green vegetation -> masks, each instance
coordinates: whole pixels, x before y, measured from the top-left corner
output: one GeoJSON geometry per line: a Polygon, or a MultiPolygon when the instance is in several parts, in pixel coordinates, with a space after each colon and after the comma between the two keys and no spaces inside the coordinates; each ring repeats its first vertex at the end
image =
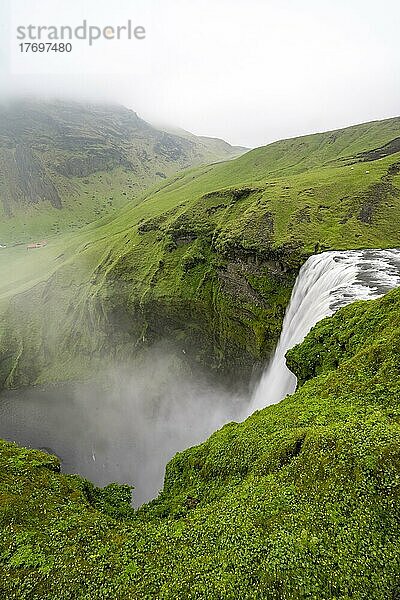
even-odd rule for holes
{"type": "Polygon", "coordinates": [[[8,105],[0,104],[0,166],[2,174],[0,182],[0,244],[12,245],[54,235],[81,227],[101,217],[115,215],[124,204],[132,205],[148,186],[161,181],[181,170],[192,166],[235,157],[244,152],[245,148],[235,148],[221,140],[194,136],[186,132],[174,134],[155,129],[131,111],[121,106],[84,105],[71,102],[40,102],[21,100],[8,105]]]}
{"type": "Polygon", "coordinates": [[[191,359],[222,375],[246,382],[254,368],[260,368],[269,356],[279,334],[284,313],[298,270],[310,254],[321,250],[397,246],[400,238],[400,118],[280,142],[250,152],[235,160],[192,169],[166,180],[118,212],[116,218],[106,217],[81,230],[50,238],[48,247],[28,254],[24,248],[0,249],[0,306],[3,315],[0,324],[0,385],[10,387],[86,376],[98,368],[101,360],[127,361],[139,348],[166,336],[191,359]]]}
{"type": "Polygon", "coordinates": [[[0,515],[2,530],[0,553],[0,588],[2,597],[21,600],[36,599],[90,600],[143,598],[186,599],[299,599],[385,600],[398,597],[400,550],[400,460],[400,373],[398,359],[400,347],[400,291],[393,291],[381,300],[354,303],[316,326],[302,345],[289,352],[288,362],[304,383],[295,394],[277,405],[255,413],[242,424],[229,424],[201,445],[177,455],[168,466],[161,496],[132,515],[127,503],[129,490],[114,485],[101,491],[79,478],[60,474],[58,461],[53,457],[5,443],[0,444],[0,515]]]}
{"type": "MultiPolygon", "coordinates": [[[[400,436],[400,291],[394,291],[381,300],[355,303],[317,325],[303,343],[289,352],[288,363],[302,384],[294,396],[254,414],[242,424],[230,423],[201,445],[177,455],[167,467],[163,491],[157,499],[135,512],[130,506],[131,487],[111,484],[102,490],[78,476],[61,474],[58,458],[0,441],[0,597],[18,600],[194,599],[297,600],[393,600],[399,596],[400,436]]],[[[7,145],[0,157],[3,167],[30,164],[36,177],[29,203],[17,177],[17,195],[0,191],[12,235],[50,231],[47,247],[30,251],[21,245],[0,250],[0,387],[14,387],[90,376],[105,363],[129,361],[138,350],[165,336],[190,358],[245,383],[253,368],[264,363],[275,343],[297,271],[309,255],[322,250],[398,246],[400,237],[400,118],[272,144],[229,162],[197,167],[164,180],[113,214],[104,204],[111,184],[116,208],[123,205],[129,169],[122,162],[132,159],[132,149],[122,134],[125,129],[147,127],[133,113],[121,111],[119,126],[106,110],[107,137],[95,128],[100,115],[88,108],[89,153],[77,156],[83,138],[64,131],[62,138],[69,148],[54,153],[76,200],[70,206],[49,166],[53,150],[45,136],[37,139],[33,157],[15,149],[12,160],[7,145]],[[101,219],[78,230],[75,225],[91,220],[96,210],[101,219]],[[49,194],[50,209],[38,203],[39,194],[49,194]],[[84,191],[89,191],[85,208],[75,210],[84,191]],[[115,132],[123,137],[120,146],[109,146],[115,132]],[[63,215],[55,226],[53,214],[63,215]]],[[[163,151],[175,153],[176,147],[167,143],[163,151]]],[[[184,135],[185,144],[193,143],[189,134],[184,135]]]]}

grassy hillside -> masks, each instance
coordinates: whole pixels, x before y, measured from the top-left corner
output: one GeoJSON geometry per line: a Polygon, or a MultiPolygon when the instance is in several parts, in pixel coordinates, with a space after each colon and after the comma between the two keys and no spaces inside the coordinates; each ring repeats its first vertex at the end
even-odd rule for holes
{"type": "Polygon", "coordinates": [[[178,171],[192,166],[230,158],[242,153],[245,149],[234,148],[221,140],[201,138],[189,134],[182,136],[168,133],[156,129],[141,119],[132,111],[120,106],[83,105],[70,102],[42,102],[30,100],[21,100],[0,105],[0,165],[2,176],[0,183],[0,243],[12,244],[21,241],[29,241],[32,237],[53,235],[91,222],[102,216],[115,214],[122,205],[133,202],[149,185],[163,180],[178,171]]]}
{"type": "Polygon", "coordinates": [[[61,475],[56,458],[1,442],[0,447],[0,517],[2,529],[0,544],[0,589],[3,597],[25,599],[102,600],[106,598],[221,599],[265,600],[302,599],[384,600],[398,598],[400,550],[399,458],[400,436],[400,376],[398,358],[400,343],[400,291],[394,291],[378,301],[358,302],[317,325],[303,344],[289,352],[289,363],[304,383],[296,393],[277,405],[258,412],[241,424],[229,424],[201,445],[177,455],[167,467],[164,489],[160,497],[133,515],[128,507],[129,490],[114,485],[101,491],[76,476],[61,475]]]}
{"type": "Polygon", "coordinates": [[[253,369],[263,365],[276,342],[297,271],[309,255],[320,250],[398,246],[400,242],[400,118],[280,142],[250,152],[234,161],[197,168],[175,176],[146,194],[135,206],[124,208],[115,219],[106,218],[78,232],[52,240],[48,247],[29,255],[22,249],[0,250],[0,268],[4,317],[0,325],[0,381],[7,387],[84,376],[96,367],[102,358],[125,361],[143,344],[149,344],[161,337],[168,337],[189,357],[224,375],[246,382],[253,369]]]}

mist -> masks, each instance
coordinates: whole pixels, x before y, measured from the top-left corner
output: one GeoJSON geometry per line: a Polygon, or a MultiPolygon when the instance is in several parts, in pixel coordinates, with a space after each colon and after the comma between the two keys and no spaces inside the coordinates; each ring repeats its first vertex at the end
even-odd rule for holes
{"type": "Polygon", "coordinates": [[[83,3],[17,0],[1,2],[1,30],[5,52],[0,59],[0,88],[3,95],[31,95],[99,102],[117,102],[135,110],[146,121],[184,128],[197,134],[221,137],[234,144],[255,147],[280,139],[395,116],[400,113],[400,75],[398,67],[398,27],[400,4],[394,0],[377,3],[370,0],[319,0],[252,0],[244,1],[180,0],[122,0],[112,6],[104,0],[88,0],[83,3]],[[29,24],[77,26],[85,19],[94,25],[121,25],[131,18],[132,24],[146,27],[146,40],[98,40],[91,45],[77,39],[70,54],[48,53],[40,55],[20,52],[16,35],[17,27],[29,24]]]}
{"type": "Polygon", "coordinates": [[[101,486],[111,482],[128,483],[134,486],[133,499],[136,506],[157,496],[162,487],[166,464],[176,453],[205,440],[222,425],[239,417],[248,400],[216,385],[200,373],[195,374],[177,357],[160,344],[150,349],[146,356],[132,363],[128,370],[114,365],[97,382],[75,383],[2,393],[0,405],[0,437],[27,446],[44,449],[59,456],[62,461],[62,471],[69,473],[77,473],[101,486]]]}

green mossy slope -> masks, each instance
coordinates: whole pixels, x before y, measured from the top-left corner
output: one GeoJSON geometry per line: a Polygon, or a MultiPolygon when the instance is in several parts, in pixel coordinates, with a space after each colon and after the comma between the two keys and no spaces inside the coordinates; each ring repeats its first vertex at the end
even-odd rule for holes
{"type": "Polygon", "coordinates": [[[400,591],[400,372],[398,359],[400,347],[400,291],[393,291],[381,300],[355,303],[317,325],[302,345],[289,352],[289,363],[305,382],[292,397],[252,415],[245,423],[227,425],[201,445],[177,455],[167,467],[164,489],[160,497],[131,516],[124,507],[125,494],[117,489],[88,493],[84,481],[58,473],[54,458],[3,443],[0,447],[1,594],[8,599],[159,599],[332,600],[384,600],[397,598],[400,591]],[[110,496],[114,514],[110,514],[110,496]]]}
{"type": "Polygon", "coordinates": [[[298,270],[310,254],[328,249],[398,247],[400,238],[400,118],[279,142],[253,151],[233,161],[190,170],[148,192],[135,206],[123,209],[114,220],[105,219],[64,239],[51,239],[48,247],[31,258],[17,257],[32,265],[32,281],[8,283],[18,249],[0,256],[0,286],[14,299],[5,309],[0,340],[0,384],[11,387],[84,376],[96,369],[100,360],[127,360],[139,347],[165,337],[174,342],[189,357],[221,375],[247,382],[254,369],[262,367],[278,339],[284,314],[298,270]],[[29,327],[21,327],[24,318],[29,327]]]}

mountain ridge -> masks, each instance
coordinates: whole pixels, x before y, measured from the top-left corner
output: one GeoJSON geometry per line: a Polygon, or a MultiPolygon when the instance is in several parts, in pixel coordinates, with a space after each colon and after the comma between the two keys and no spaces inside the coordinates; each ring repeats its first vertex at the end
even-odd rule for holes
{"type": "Polygon", "coordinates": [[[239,152],[228,144],[193,136],[186,138],[158,130],[144,121],[134,112],[120,105],[83,104],[63,101],[48,102],[28,100],[18,100],[0,106],[0,164],[3,176],[0,182],[0,210],[2,214],[0,234],[7,235],[7,229],[23,232],[28,236],[42,216],[42,235],[48,235],[73,226],[81,226],[116,211],[129,201],[134,201],[149,186],[189,167],[231,158],[239,152]]]}

